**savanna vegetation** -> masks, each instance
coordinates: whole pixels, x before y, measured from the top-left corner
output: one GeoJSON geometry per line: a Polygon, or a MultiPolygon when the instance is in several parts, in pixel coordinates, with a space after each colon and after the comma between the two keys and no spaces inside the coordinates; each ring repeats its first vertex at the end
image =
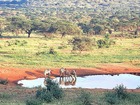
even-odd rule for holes
{"type": "MultiPolygon", "coordinates": [[[[0,40],[0,52],[1,54],[0,59],[0,63],[1,67],[16,67],[27,68],[48,67],[94,67],[99,63],[123,63],[132,64],[138,67],[140,63],[139,46],[140,39],[138,38],[133,38],[129,39],[119,38],[110,37],[109,40],[116,43],[114,43],[108,46],[104,42],[106,39],[102,37],[95,36],[87,38],[89,37],[84,38],[84,37],[79,38],[72,36],[65,36],[67,37],[61,39],[61,35],[59,36],[53,34],[53,37],[47,38],[45,38],[34,34],[33,33],[32,38],[26,38],[26,35],[23,35],[19,38],[12,38],[8,39],[0,40]],[[103,39],[103,43],[99,43],[99,41],[102,41],[103,39]],[[101,49],[100,46],[104,46],[101,49]],[[85,41],[87,40],[88,42],[85,41]]],[[[9,36],[12,37],[14,36],[9,36]]]]}
{"type": "MultiPolygon", "coordinates": [[[[75,68],[86,67],[91,68],[101,63],[124,63],[129,65],[140,66],[140,14],[139,12],[140,8],[139,3],[140,5],[140,0],[105,0],[31,0],[11,1],[7,1],[1,0],[0,3],[0,67],[31,68],[42,68],[77,67],[75,68]]],[[[64,91],[56,84],[50,80],[46,81],[50,83],[45,89],[40,87],[31,89],[20,87],[8,88],[8,90],[4,87],[0,95],[0,105],[3,105],[11,103],[12,105],[16,104],[23,105],[46,105],[50,104],[57,105],[94,105],[140,105],[140,94],[138,93],[128,92],[124,86],[122,85],[115,87],[113,90],[100,92],[92,90],[74,89],[66,89],[64,91]]],[[[5,84],[9,83],[7,79],[0,79],[0,84],[5,84]]],[[[139,89],[140,87],[136,88],[139,89]]]]}
{"type": "Polygon", "coordinates": [[[30,89],[21,87],[15,87],[7,88],[5,91],[5,88],[0,88],[4,91],[0,93],[0,97],[1,105],[42,105],[95,105],[93,104],[102,105],[139,105],[140,101],[139,99],[140,95],[140,93],[137,93],[127,89],[125,86],[121,85],[114,87],[114,89],[112,90],[100,90],[82,89],[61,89],[58,85],[58,84],[52,81],[48,84],[50,85],[46,88],[45,86],[44,88],[38,87],[30,89]],[[49,88],[50,86],[51,88],[51,89],[49,88]]]}
{"type": "Polygon", "coordinates": [[[20,16],[11,16],[7,17],[1,16],[0,19],[0,38],[5,40],[0,40],[0,52],[1,54],[0,59],[0,63],[1,67],[27,67],[31,68],[42,67],[84,67],[93,67],[97,65],[95,64],[102,63],[124,63],[131,64],[139,66],[140,63],[139,58],[139,44],[140,46],[139,39],[139,35],[140,28],[139,30],[140,19],[135,17],[126,18],[126,17],[113,16],[101,20],[95,17],[91,19],[85,23],[81,22],[76,23],[73,21],[61,19],[57,17],[55,18],[46,18],[34,17],[30,18],[25,15],[20,16]]]}

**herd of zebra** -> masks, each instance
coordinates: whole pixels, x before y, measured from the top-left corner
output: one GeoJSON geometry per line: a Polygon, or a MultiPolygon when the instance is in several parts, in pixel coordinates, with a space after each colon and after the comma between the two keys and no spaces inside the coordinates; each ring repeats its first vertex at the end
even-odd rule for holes
{"type": "MultiPolygon", "coordinates": [[[[64,68],[61,68],[59,71],[60,76],[59,80],[59,84],[61,85],[65,85],[66,86],[70,85],[74,86],[76,82],[77,79],[76,70],[72,70],[71,72],[68,70],[64,68]]],[[[48,69],[44,71],[45,80],[46,78],[50,78],[51,74],[52,74],[52,70],[48,69]]],[[[46,83],[45,82],[45,84],[46,84],[46,83]]]]}

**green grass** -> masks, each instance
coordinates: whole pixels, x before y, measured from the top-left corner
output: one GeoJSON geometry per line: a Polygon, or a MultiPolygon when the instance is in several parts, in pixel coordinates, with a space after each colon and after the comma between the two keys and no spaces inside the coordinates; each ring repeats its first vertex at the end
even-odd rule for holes
{"type": "MultiPolygon", "coordinates": [[[[65,96],[61,99],[55,100],[50,103],[43,103],[43,105],[82,105],[80,104],[79,103],[79,96],[81,96],[81,90],[84,90],[86,92],[90,93],[90,94],[92,98],[92,103],[96,105],[108,105],[110,104],[106,102],[106,98],[105,97],[108,92],[112,93],[115,90],[98,90],[84,89],[78,88],[80,89],[64,89],[64,92],[65,96]]],[[[3,88],[5,92],[1,92],[0,95],[0,105],[26,105],[26,101],[31,99],[34,100],[37,98],[35,97],[37,89],[36,90],[30,88],[30,89],[25,88],[21,87],[10,87],[12,88],[7,88],[7,90],[6,90],[3,88]],[[32,92],[33,91],[35,92],[32,92]],[[29,93],[30,92],[32,93],[29,93]]],[[[126,99],[120,100],[116,100],[119,101],[119,104],[118,103],[114,105],[138,105],[139,105],[140,101],[140,93],[130,92],[130,93],[128,92],[129,97],[126,99]]],[[[83,95],[82,97],[84,98],[83,95]]],[[[39,87],[38,89],[40,89],[39,87]]]]}
{"type": "MultiPolygon", "coordinates": [[[[24,68],[27,67],[29,68],[46,67],[94,67],[99,63],[131,63],[135,65],[140,65],[140,52],[139,54],[140,46],[140,38],[134,39],[112,39],[117,43],[109,48],[104,48],[98,49],[97,46],[93,46],[92,50],[90,51],[84,51],[80,54],[79,52],[72,53],[71,51],[72,47],[71,45],[68,45],[68,40],[73,38],[70,36],[68,36],[62,39],[59,37],[50,38],[50,39],[45,38],[41,37],[27,38],[14,38],[2,40],[0,40],[0,66],[3,67],[20,67],[24,68]],[[57,53],[53,55],[48,53],[50,48],[53,48],[57,53]]],[[[93,39],[98,39],[101,37],[90,37],[93,39]]]]}
{"type": "Polygon", "coordinates": [[[6,93],[0,93],[0,99],[9,99],[10,97],[10,95],[6,93]]]}

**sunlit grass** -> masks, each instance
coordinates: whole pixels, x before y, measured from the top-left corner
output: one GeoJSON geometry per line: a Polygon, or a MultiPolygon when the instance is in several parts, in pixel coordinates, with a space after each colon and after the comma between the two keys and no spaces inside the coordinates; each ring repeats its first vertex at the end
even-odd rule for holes
{"type": "MultiPolygon", "coordinates": [[[[61,39],[60,37],[48,38],[41,37],[21,38],[14,38],[2,40],[0,40],[0,65],[3,67],[7,67],[5,66],[12,67],[27,67],[31,68],[42,67],[88,67],[94,67],[99,63],[131,63],[135,64],[137,61],[136,65],[139,65],[140,57],[140,52],[139,54],[140,46],[140,40],[139,38],[135,39],[125,39],[113,38],[113,40],[117,43],[109,48],[102,48],[98,49],[97,46],[93,46],[92,50],[90,51],[83,51],[82,53],[76,52],[72,53],[71,50],[72,50],[72,46],[68,44],[68,40],[72,39],[71,35],[61,39]],[[48,53],[51,47],[52,48],[57,52],[53,55],[48,53]]],[[[97,40],[103,37],[90,37],[93,39],[97,40]]]]}

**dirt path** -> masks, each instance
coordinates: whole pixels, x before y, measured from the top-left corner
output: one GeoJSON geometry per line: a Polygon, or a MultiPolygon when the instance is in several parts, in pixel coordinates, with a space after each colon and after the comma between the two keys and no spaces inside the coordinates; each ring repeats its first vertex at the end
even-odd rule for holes
{"type": "MultiPolygon", "coordinates": [[[[65,68],[70,71],[74,69],[76,70],[77,74],[77,76],[81,76],[96,75],[100,75],[104,74],[106,75],[110,74],[108,75],[120,74],[127,73],[131,74],[140,75],[140,68],[135,67],[133,66],[121,64],[102,64],[97,67],[93,68],[65,68]]],[[[47,68],[34,69],[30,69],[24,68],[26,69],[16,68],[0,68],[0,78],[3,79],[9,79],[7,80],[11,83],[15,83],[13,84],[17,83],[17,81],[24,79],[32,79],[44,77],[44,70],[47,68]]],[[[59,69],[61,68],[51,68],[52,72],[52,78],[58,76],[59,76],[59,69]]]]}

